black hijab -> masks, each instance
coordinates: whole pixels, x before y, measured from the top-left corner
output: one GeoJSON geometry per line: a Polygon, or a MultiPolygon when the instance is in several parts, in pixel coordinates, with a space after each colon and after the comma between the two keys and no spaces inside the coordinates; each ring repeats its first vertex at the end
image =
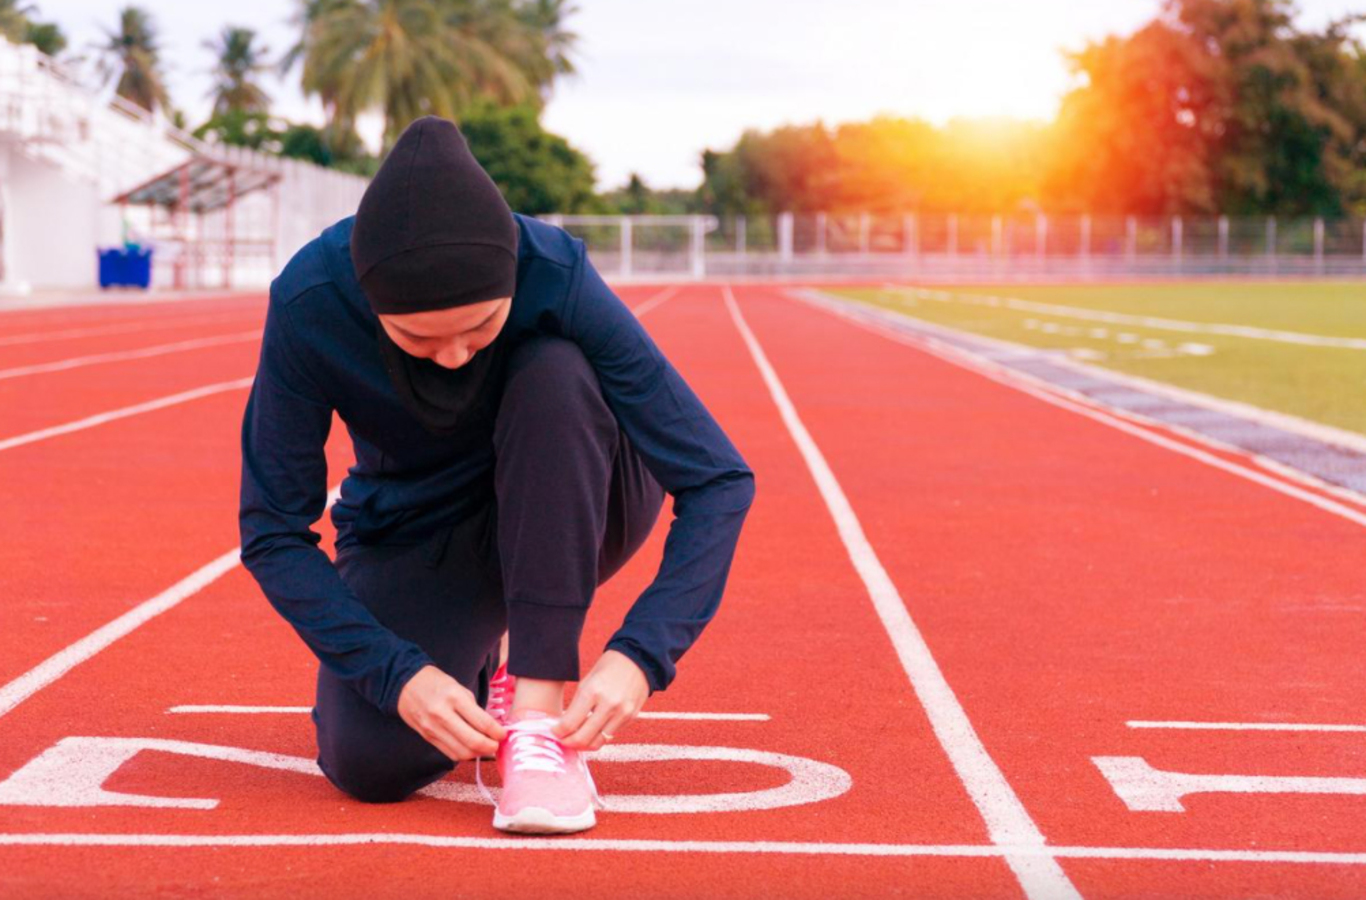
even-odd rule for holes
{"type": "MultiPolygon", "coordinates": [[[[402,314],[434,310],[511,297],[515,295],[518,226],[499,189],[474,157],[455,123],[430,115],[412,122],[399,138],[362,197],[353,226],[350,247],[357,280],[376,314],[402,314]]],[[[403,404],[434,434],[449,435],[491,423],[501,391],[507,350],[506,325],[495,340],[457,369],[447,369],[430,360],[412,356],[400,348],[377,321],[377,342],[391,380],[403,404]]]]}
{"type": "Polygon", "coordinates": [[[506,358],[507,330],[506,326],[491,343],[476,353],[459,369],[448,369],[428,359],[413,356],[402,349],[391,339],[380,323],[376,327],[380,350],[392,383],[405,407],[432,433],[445,436],[463,432],[476,434],[492,427],[501,394],[506,358]]]}

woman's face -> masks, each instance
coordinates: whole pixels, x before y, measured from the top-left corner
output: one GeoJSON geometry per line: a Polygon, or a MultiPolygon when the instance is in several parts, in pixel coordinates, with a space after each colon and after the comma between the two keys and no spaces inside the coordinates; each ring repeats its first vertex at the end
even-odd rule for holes
{"type": "Polygon", "coordinates": [[[383,327],[395,344],[412,356],[429,359],[448,369],[459,369],[477,352],[492,342],[498,336],[510,313],[511,297],[431,311],[398,315],[380,314],[379,318],[383,327]]]}

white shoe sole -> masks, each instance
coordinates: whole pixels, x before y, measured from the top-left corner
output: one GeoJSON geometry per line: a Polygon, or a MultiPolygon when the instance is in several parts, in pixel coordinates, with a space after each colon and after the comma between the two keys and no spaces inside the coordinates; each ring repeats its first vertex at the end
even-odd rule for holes
{"type": "Polygon", "coordinates": [[[512,816],[505,816],[495,809],[493,826],[500,830],[519,833],[571,833],[593,828],[597,820],[591,806],[582,813],[570,816],[558,816],[545,809],[537,807],[527,807],[512,816]]]}

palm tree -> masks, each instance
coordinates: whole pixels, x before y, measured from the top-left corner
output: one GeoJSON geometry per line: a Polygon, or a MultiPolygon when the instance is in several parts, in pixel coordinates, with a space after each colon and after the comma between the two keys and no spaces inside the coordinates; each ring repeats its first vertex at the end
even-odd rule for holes
{"type": "Polygon", "coordinates": [[[579,11],[577,6],[571,5],[570,0],[529,0],[521,9],[520,18],[529,32],[536,36],[540,45],[539,59],[544,62],[546,68],[538,70],[528,69],[533,73],[539,88],[546,93],[552,86],[554,78],[560,75],[575,75],[577,71],[569,55],[574,51],[579,37],[576,33],[566,30],[563,25],[566,19],[579,11]]]}
{"type": "Polygon", "coordinates": [[[130,5],[120,10],[118,31],[105,31],[107,42],[100,49],[103,55],[100,65],[101,74],[107,79],[120,72],[116,93],[149,112],[157,108],[170,112],[170,100],[160,65],[156,26],[149,13],[139,7],[130,5]]]}
{"type": "Polygon", "coordinates": [[[303,40],[290,54],[302,58],[304,92],[320,95],[334,121],[350,124],[364,111],[378,109],[384,115],[386,144],[391,143],[411,120],[429,113],[455,119],[476,100],[487,99],[506,105],[537,100],[537,84],[522,67],[514,38],[522,33],[510,0],[302,0],[303,40]]]}
{"type": "Polygon", "coordinates": [[[16,44],[23,42],[26,36],[30,21],[29,17],[34,11],[34,7],[19,0],[0,0],[0,36],[16,44]]]}
{"type": "Polygon", "coordinates": [[[265,60],[268,49],[259,45],[254,31],[248,28],[224,26],[217,41],[207,40],[202,46],[214,52],[217,60],[214,70],[215,86],[209,93],[214,99],[214,116],[229,112],[266,112],[271,99],[254,79],[270,67],[265,60]]]}

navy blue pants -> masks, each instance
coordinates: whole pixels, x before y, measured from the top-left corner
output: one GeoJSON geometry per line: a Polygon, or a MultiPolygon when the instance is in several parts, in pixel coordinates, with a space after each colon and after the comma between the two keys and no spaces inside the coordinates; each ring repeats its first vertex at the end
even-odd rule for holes
{"type": "MultiPolygon", "coordinates": [[[[509,673],[520,676],[572,682],[580,677],[578,647],[584,620],[596,588],[618,571],[647,538],[661,511],[664,492],[625,437],[604,399],[595,374],[576,343],[540,335],[513,349],[495,427],[495,500],[479,512],[415,545],[349,545],[339,552],[335,565],[348,586],[386,628],[422,647],[442,670],[487,702],[489,680],[498,666],[498,644],[505,629],[509,635],[509,673]]],[[[322,772],[342,791],[367,802],[394,802],[437,780],[454,768],[454,762],[398,718],[386,715],[320,665],[313,713],[322,772]]]]}

